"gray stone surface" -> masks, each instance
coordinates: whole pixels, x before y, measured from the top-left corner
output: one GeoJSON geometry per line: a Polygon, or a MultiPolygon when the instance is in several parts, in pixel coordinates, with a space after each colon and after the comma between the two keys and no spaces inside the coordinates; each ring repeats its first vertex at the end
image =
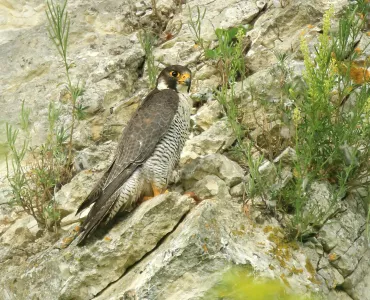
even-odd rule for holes
{"type": "Polygon", "coordinates": [[[186,142],[180,158],[180,165],[190,162],[198,157],[209,154],[218,153],[222,152],[231,146],[235,140],[235,137],[232,130],[228,125],[227,120],[220,120],[213,124],[211,127],[200,134],[191,138],[186,142]]]}
{"type": "MultiPolygon", "coordinates": [[[[183,216],[187,214],[194,205],[194,201],[189,197],[169,193],[155,198],[142,204],[133,214],[129,215],[125,221],[114,227],[107,233],[105,237],[93,238],[85,246],[77,247],[72,244],[66,249],[62,250],[50,248],[33,257],[13,273],[6,276],[1,276],[0,283],[3,298],[10,294],[10,299],[90,299],[112,282],[120,278],[128,268],[157,246],[158,242],[175,228],[183,216]]],[[[8,260],[1,272],[8,272],[12,264],[8,260]]]]}
{"type": "MultiPolygon", "coordinates": [[[[307,182],[308,203],[303,209],[308,222],[308,237],[305,243],[286,242],[283,237],[283,230],[276,219],[248,203],[242,204],[249,177],[243,168],[222,154],[235,142],[235,137],[223,114],[222,107],[214,100],[214,90],[220,83],[216,62],[204,61],[203,51],[197,46],[189,28],[189,7],[194,19],[198,5],[206,14],[201,27],[202,38],[213,47],[217,47],[215,29],[242,26],[251,29],[246,35],[252,46],[246,55],[247,67],[253,74],[235,86],[241,121],[250,131],[252,138],[258,141],[268,133],[288,139],[294,135],[292,128],[284,127],[274,111],[266,111],[260,100],[289,105],[279,91],[279,80],[271,73],[277,61],[274,52],[288,53],[287,65],[292,71],[291,77],[301,77],[304,67],[299,50],[299,38],[303,30],[311,46],[318,36],[324,11],[332,4],[338,16],[347,1],[316,0],[308,1],[195,0],[186,2],[157,0],[155,9],[152,1],[96,1],[76,0],[68,3],[71,26],[69,61],[76,66],[70,70],[74,84],[80,79],[86,89],[80,103],[88,107],[86,119],[79,122],[74,134],[76,176],[56,194],[62,228],[57,232],[42,232],[32,218],[9,204],[12,195],[6,177],[5,157],[8,151],[6,146],[5,121],[18,128],[21,100],[30,108],[32,144],[37,145],[44,141],[47,127],[47,108],[49,101],[54,101],[61,110],[61,123],[68,127],[70,106],[61,62],[52,44],[48,39],[46,29],[45,2],[40,0],[7,0],[0,3],[0,169],[0,299],[12,300],[35,299],[170,299],[200,299],[221,282],[225,273],[236,265],[247,266],[254,277],[278,279],[288,292],[308,293],[317,292],[326,300],[370,300],[370,254],[366,231],[366,210],[361,199],[350,194],[332,206],[335,188],[323,182],[307,182]],[[67,249],[58,249],[67,233],[85,215],[75,216],[75,211],[112,160],[117,139],[141,100],[148,92],[148,74],[138,36],[140,28],[158,34],[158,41],[154,46],[154,56],[159,67],[174,63],[188,65],[193,71],[191,97],[195,103],[193,119],[194,131],[185,145],[174,190],[193,192],[203,200],[197,206],[191,198],[171,192],[144,203],[125,217],[117,219],[112,229],[101,230],[82,247],[76,247],[73,242],[67,249]],[[265,130],[259,130],[257,122],[266,122],[265,130]]],[[[271,160],[264,163],[259,170],[264,181],[271,191],[279,190],[294,178],[292,169],[296,156],[293,149],[284,147],[271,160]]],[[[291,217],[276,210],[276,215],[283,223],[291,217]]]]}

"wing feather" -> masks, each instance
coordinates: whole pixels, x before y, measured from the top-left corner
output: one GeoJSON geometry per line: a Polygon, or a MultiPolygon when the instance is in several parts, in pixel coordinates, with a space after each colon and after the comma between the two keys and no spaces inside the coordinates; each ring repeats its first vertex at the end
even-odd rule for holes
{"type": "Polygon", "coordinates": [[[137,167],[143,164],[151,155],[154,151],[156,146],[166,133],[170,127],[179,105],[179,95],[174,91],[169,89],[160,91],[155,88],[146,98],[143,103],[138,109],[123,131],[121,138],[116,151],[115,159],[108,172],[104,174],[97,190],[93,189],[87,199],[83,202],[78,211],[80,211],[92,203],[96,202],[82,225],[85,231],[79,240],[79,244],[92,232],[95,230],[112,208],[117,198],[112,196],[124,183],[130,177],[137,167]]]}

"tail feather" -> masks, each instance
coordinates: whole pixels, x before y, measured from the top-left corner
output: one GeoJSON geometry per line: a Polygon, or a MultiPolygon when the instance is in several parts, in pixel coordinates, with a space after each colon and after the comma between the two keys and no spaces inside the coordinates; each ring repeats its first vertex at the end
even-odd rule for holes
{"type": "Polygon", "coordinates": [[[89,235],[89,234],[94,232],[100,224],[110,212],[115,203],[119,196],[119,191],[117,191],[102,207],[98,207],[95,205],[89,213],[82,225],[83,231],[78,240],[77,245],[81,245],[89,235]]]}
{"type": "Polygon", "coordinates": [[[89,200],[84,202],[79,209],[80,211],[91,202],[91,203],[95,202],[87,217],[81,226],[83,231],[78,241],[78,245],[82,244],[89,234],[96,230],[100,223],[115,209],[115,205],[121,193],[121,187],[126,185],[126,181],[128,176],[137,168],[134,164],[131,169],[127,169],[116,177],[110,184],[100,191],[100,196],[93,201],[89,200]]]}
{"type": "Polygon", "coordinates": [[[98,200],[102,194],[102,191],[105,185],[106,181],[113,166],[114,162],[113,162],[109,168],[95,185],[90,193],[84,201],[79,207],[76,213],[76,215],[80,213],[82,211],[90,206],[90,205],[98,200]]]}

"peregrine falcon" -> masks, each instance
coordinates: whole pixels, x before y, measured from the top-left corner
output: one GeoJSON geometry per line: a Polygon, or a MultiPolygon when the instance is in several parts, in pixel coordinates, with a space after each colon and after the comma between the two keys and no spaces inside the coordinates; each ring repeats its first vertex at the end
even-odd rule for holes
{"type": "Polygon", "coordinates": [[[78,244],[82,243],[102,222],[106,224],[120,211],[131,211],[142,197],[149,198],[165,192],[172,172],[179,160],[182,149],[189,133],[190,124],[191,100],[184,95],[189,92],[191,83],[191,71],[186,67],[179,65],[173,65],[162,70],[157,79],[156,88],[149,93],[124,129],[112,163],[100,180],[77,210],[77,214],[94,203],[87,217],[81,226],[83,231],[78,240],[78,244]]]}

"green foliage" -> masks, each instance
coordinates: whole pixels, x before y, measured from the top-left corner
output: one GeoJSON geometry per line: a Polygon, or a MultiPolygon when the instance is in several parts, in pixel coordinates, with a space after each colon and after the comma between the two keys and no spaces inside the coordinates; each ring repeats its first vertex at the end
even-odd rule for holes
{"type": "Polygon", "coordinates": [[[78,81],[77,85],[72,84],[69,71],[75,65],[68,62],[68,49],[70,22],[66,9],[67,1],[60,5],[48,1],[46,14],[49,24],[48,30],[49,36],[63,61],[66,77],[66,86],[71,96],[71,107],[70,116],[72,121],[70,126],[59,125],[60,110],[56,108],[54,103],[50,101],[48,112],[48,129],[46,141],[38,147],[31,147],[31,136],[29,128],[29,121],[30,109],[26,107],[23,101],[20,118],[21,128],[15,129],[6,123],[7,141],[12,159],[7,159],[7,175],[13,194],[14,204],[19,205],[29,214],[33,216],[40,226],[48,229],[57,228],[59,224],[60,215],[56,207],[54,195],[57,189],[72,178],[72,140],[76,119],[84,119],[86,108],[76,100],[83,95],[83,90],[78,81]]]}
{"type": "Polygon", "coordinates": [[[243,47],[243,38],[246,32],[245,28],[241,27],[237,27],[229,29],[218,29],[217,28],[215,32],[218,40],[218,46],[214,49],[207,49],[205,52],[205,58],[217,61],[219,72],[222,77],[222,85],[226,85],[229,82],[235,82],[239,78],[244,78],[245,72],[244,48],[243,47]]]}
{"type": "Polygon", "coordinates": [[[155,59],[153,53],[153,49],[156,42],[156,39],[153,33],[149,31],[143,31],[139,33],[139,38],[141,45],[141,46],[145,53],[147,70],[149,79],[149,82],[150,88],[154,88],[156,85],[156,79],[159,71],[158,67],[155,63],[155,59]]]}
{"type": "Polygon", "coordinates": [[[15,129],[6,123],[7,140],[12,158],[9,162],[7,158],[7,172],[8,180],[12,188],[14,204],[21,206],[26,212],[34,217],[40,226],[49,229],[53,228],[59,220],[59,213],[56,209],[56,204],[53,196],[55,187],[68,179],[68,173],[65,166],[67,152],[63,143],[60,142],[66,139],[60,137],[59,130],[56,122],[59,116],[59,112],[51,102],[49,106],[49,127],[46,142],[38,147],[29,147],[30,143],[29,120],[29,109],[26,109],[23,101],[21,114],[23,139],[20,146],[19,129],[15,129]],[[27,164],[23,163],[27,157],[27,164]]]}
{"type": "MultiPolygon", "coordinates": [[[[358,4],[346,10],[344,16],[340,19],[338,33],[330,34],[330,26],[333,10],[331,9],[324,15],[323,26],[323,33],[319,38],[319,42],[315,47],[316,52],[314,58],[310,53],[307,42],[302,37],[301,44],[301,50],[304,56],[305,70],[303,77],[306,89],[298,91],[290,90],[296,106],[292,114],[292,120],[296,128],[295,147],[297,154],[297,161],[294,171],[294,188],[290,187],[289,194],[286,200],[292,202],[289,198],[294,200],[294,206],[296,215],[293,226],[303,235],[308,221],[303,219],[302,210],[307,199],[306,188],[312,180],[322,180],[327,181],[336,186],[332,201],[338,201],[346,192],[350,192],[359,187],[367,187],[370,180],[370,135],[369,84],[365,68],[358,67],[354,60],[358,58],[359,50],[354,47],[364,25],[361,15],[365,13],[358,4]],[[350,108],[343,107],[350,96],[351,104],[350,108]]],[[[314,224],[314,219],[309,221],[314,224]]]]}
{"type": "Polygon", "coordinates": [[[51,1],[47,1],[48,8],[46,14],[49,25],[48,29],[49,37],[54,44],[59,54],[63,61],[67,81],[66,84],[68,90],[71,96],[71,104],[72,108],[71,113],[72,120],[70,128],[68,150],[67,165],[71,165],[73,154],[72,156],[73,144],[73,134],[75,126],[76,117],[79,119],[85,117],[81,109],[83,106],[76,102],[78,98],[83,95],[83,88],[78,80],[76,85],[73,84],[70,77],[70,69],[76,65],[73,63],[69,63],[67,54],[69,38],[70,22],[67,10],[66,11],[67,0],[65,0],[62,5],[56,4],[51,1]]]}
{"type": "MultiPolygon", "coordinates": [[[[279,207],[295,214],[292,225],[297,237],[304,235],[309,225],[316,224],[320,216],[308,213],[303,217],[303,209],[307,200],[307,189],[314,180],[326,181],[330,183],[333,191],[333,204],[350,192],[354,192],[360,188],[369,190],[370,172],[370,99],[368,59],[363,57],[365,49],[358,49],[358,43],[365,31],[370,9],[368,1],[360,0],[352,2],[340,18],[337,33],[331,30],[332,8],[325,14],[323,22],[323,31],[314,47],[314,54],[309,49],[308,44],[302,36],[301,51],[304,57],[305,71],[302,78],[293,78],[292,72],[287,65],[288,56],[284,53],[275,53],[278,62],[271,71],[280,90],[280,101],[274,113],[281,122],[294,133],[292,138],[283,144],[293,146],[297,154],[297,161],[294,166],[293,179],[283,190],[273,191],[264,185],[258,170],[265,155],[256,160],[252,158],[252,148],[257,148],[262,153],[267,154],[271,161],[278,152],[270,148],[272,143],[267,143],[267,148],[261,149],[250,139],[246,142],[249,132],[245,125],[241,123],[240,113],[234,89],[236,81],[244,79],[245,71],[243,37],[246,31],[243,27],[227,29],[216,29],[218,44],[214,49],[204,49],[204,57],[216,66],[221,76],[221,86],[215,93],[218,101],[222,104],[231,127],[237,138],[237,144],[233,150],[248,164],[251,180],[247,189],[249,196],[268,194],[269,198],[278,200],[279,207]],[[283,106],[287,98],[290,104],[289,108],[283,106]]],[[[200,35],[201,22],[205,15],[198,9],[198,17],[190,25],[196,40],[204,43],[200,35]]],[[[257,125],[266,133],[263,125],[256,121],[257,125]]],[[[263,99],[255,99],[262,105],[263,99]]],[[[251,96],[255,97],[256,93],[251,91],[251,96]]]]}
{"type": "Polygon", "coordinates": [[[86,118],[86,109],[89,107],[85,106],[84,106],[80,103],[78,103],[75,109],[76,118],[79,120],[82,120],[86,118]]]}
{"type": "Polygon", "coordinates": [[[190,6],[188,6],[189,16],[189,20],[188,25],[191,32],[195,38],[195,44],[199,46],[203,49],[204,49],[204,41],[202,37],[201,36],[201,26],[206,14],[206,9],[205,7],[202,13],[199,7],[200,6],[196,6],[197,11],[196,16],[193,16],[190,6]]]}
{"type": "Polygon", "coordinates": [[[227,29],[216,29],[216,35],[218,39],[218,45],[214,50],[209,49],[204,52],[207,59],[215,61],[222,79],[221,89],[215,91],[217,100],[223,107],[230,125],[236,137],[237,143],[234,149],[247,164],[249,168],[251,179],[246,190],[249,196],[253,196],[261,193],[263,184],[258,170],[263,160],[263,155],[256,159],[252,158],[252,151],[254,144],[252,140],[247,143],[243,142],[246,134],[247,128],[240,123],[239,118],[239,111],[234,88],[238,79],[243,79],[245,75],[245,65],[243,40],[246,30],[242,27],[227,29]]]}
{"type": "Polygon", "coordinates": [[[220,283],[203,298],[211,300],[223,299],[234,300],[244,300],[248,299],[255,300],[269,300],[273,299],[278,300],[298,300],[309,299],[313,300],[315,298],[308,296],[302,296],[294,294],[289,294],[286,292],[286,288],[282,282],[278,280],[264,279],[261,278],[257,279],[253,277],[252,272],[245,267],[236,267],[238,266],[232,268],[227,272],[224,275],[220,283]]]}

